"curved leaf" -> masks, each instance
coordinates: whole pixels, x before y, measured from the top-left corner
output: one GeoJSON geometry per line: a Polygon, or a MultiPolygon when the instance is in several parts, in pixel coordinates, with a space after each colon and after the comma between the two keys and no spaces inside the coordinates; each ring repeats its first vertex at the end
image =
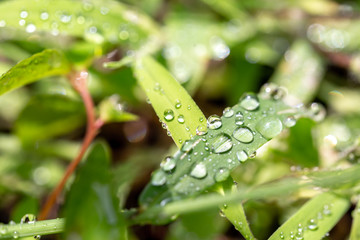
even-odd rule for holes
{"type": "Polygon", "coordinates": [[[27,84],[38,80],[42,78],[57,75],[62,75],[67,74],[70,70],[70,66],[63,54],[56,50],[51,49],[47,49],[28,58],[22,61],[17,64],[4,74],[0,78],[0,95],[20,87],[27,84]]]}

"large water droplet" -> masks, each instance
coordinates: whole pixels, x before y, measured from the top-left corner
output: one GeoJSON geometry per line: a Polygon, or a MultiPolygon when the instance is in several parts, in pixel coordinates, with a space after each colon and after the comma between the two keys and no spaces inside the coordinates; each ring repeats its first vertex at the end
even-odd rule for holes
{"type": "Polygon", "coordinates": [[[216,172],[215,177],[215,181],[217,182],[221,182],[226,180],[230,175],[230,171],[226,168],[221,168],[216,172]]]}
{"type": "Polygon", "coordinates": [[[311,219],[309,220],[308,229],[314,231],[318,229],[318,227],[317,223],[315,219],[311,219]]]}
{"type": "Polygon", "coordinates": [[[223,116],[227,118],[229,118],[233,116],[234,114],[234,110],[229,107],[228,107],[224,109],[223,112],[223,116]]]}
{"type": "Polygon", "coordinates": [[[172,171],[176,166],[176,161],[173,157],[169,156],[167,157],[160,163],[160,167],[161,167],[163,171],[172,171]]]}
{"type": "Polygon", "coordinates": [[[169,122],[170,120],[171,122],[174,118],[174,112],[170,109],[166,109],[164,112],[164,119],[169,122]]]}
{"type": "Polygon", "coordinates": [[[166,174],[162,171],[157,171],[153,173],[151,181],[152,185],[157,186],[161,186],[165,184],[167,180],[166,179],[166,174]]]}
{"type": "Polygon", "coordinates": [[[216,129],[220,128],[222,126],[222,122],[220,117],[216,115],[212,115],[208,118],[207,122],[207,126],[208,128],[213,130],[216,129]]]}
{"type": "Polygon", "coordinates": [[[21,224],[28,223],[30,224],[35,223],[36,219],[36,216],[32,214],[26,214],[21,218],[20,222],[21,224]]]}
{"type": "Polygon", "coordinates": [[[256,130],[259,131],[262,136],[267,139],[270,139],[276,136],[281,133],[282,129],[283,128],[282,123],[277,117],[271,116],[270,117],[266,117],[260,120],[256,125],[256,130]]]}
{"type": "Polygon", "coordinates": [[[228,135],[224,133],[222,133],[218,135],[214,138],[212,145],[212,148],[215,153],[223,153],[228,151],[232,148],[233,144],[232,145],[231,137],[228,135]]]}
{"type": "Polygon", "coordinates": [[[293,127],[296,123],[296,119],[294,117],[290,116],[286,118],[285,118],[283,123],[284,123],[285,126],[289,128],[289,127],[293,127]]]}
{"type": "Polygon", "coordinates": [[[233,133],[233,137],[239,141],[243,143],[249,143],[253,141],[254,137],[254,136],[251,130],[247,127],[240,127],[236,129],[235,129],[233,133]]]}
{"type": "Polygon", "coordinates": [[[259,106],[260,104],[258,99],[255,95],[249,94],[245,94],[240,100],[240,106],[247,110],[251,111],[256,110],[259,106]]]}
{"type": "Polygon", "coordinates": [[[198,163],[192,170],[190,174],[192,177],[202,179],[200,178],[204,178],[207,174],[207,172],[206,167],[204,163],[198,163]]]}
{"type": "Polygon", "coordinates": [[[185,123],[185,117],[183,115],[179,115],[177,119],[178,123],[182,124],[185,123]]]}
{"type": "Polygon", "coordinates": [[[239,162],[244,162],[249,158],[247,153],[243,150],[241,151],[236,152],[236,156],[239,162]]]}

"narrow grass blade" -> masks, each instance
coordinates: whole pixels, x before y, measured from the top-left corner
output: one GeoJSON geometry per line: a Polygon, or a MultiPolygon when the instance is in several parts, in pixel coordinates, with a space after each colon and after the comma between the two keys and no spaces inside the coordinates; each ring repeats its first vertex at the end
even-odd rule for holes
{"type": "Polygon", "coordinates": [[[351,229],[350,238],[350,240],[356,240],[360,239],[360,199],[357,204],[355,209],[354,210],[352,215],[353,217],[353,221],[351,229]]]}
{"type": "Polygon", "coordinates": [[[62,75],[67,74],[70,70],[70,66],[66,59],[62,53],[56,50],[48,49],[34,55],[22,61],[17,64],[4,74],[0,78],[0,95],[20,87],[27,84],[38,80],[42,78],[57,75],[62,75]]]}
{"type": "Polygon", "coordinates": [[[317,240],[322,238],[339,220],[347,210],[349,208],[350,204],[349,200],[335,195],[331,193],[322,193],[309,201],[279,228],[272,235],[268,240],[278,240],[291,238],[299,238],[317,240]]]}
{"type": "Polygon", "coordinates": [[[206,121],[205,117],[196,104],[186,91],[165,68],[149,56],[145,56],[144,58],[138,59],[134,68],[134,73],[140,85],[144,90],[160,120],[163,122],[178,147],[182,145],[184,141],[189,139],[196,134],[196,130],[201,124],[206,130],[206,125],[204,125],[206,121]]]}

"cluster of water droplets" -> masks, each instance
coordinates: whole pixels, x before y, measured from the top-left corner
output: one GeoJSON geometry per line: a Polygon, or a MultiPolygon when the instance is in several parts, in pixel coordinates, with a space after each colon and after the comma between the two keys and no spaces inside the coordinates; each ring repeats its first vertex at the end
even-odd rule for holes
{"type": "MultiPolygon", "coordinates": [[[[10,232],[9,227],[6,226],[8,225],[0,224],[0,237],[4,236],[9,237],[10,235],[13,239],[17,239],[20,237],[20,233],[16,230],[10,232]]],[[[31,214],[26,214],[21,218],[20,223],[21,225],[24,224],[35,224],[36,220],[37,220],[35,215],[31,214]]],[[[9,224],[10,227],[17,224],[13,221],[10,221],[9,224]]],[[[35,239],[39,240],[41,237],[40,235],[35,235],[34,238],[35,239]]],[[[21,230],[21,226],[20,227],[21,230]]]]}

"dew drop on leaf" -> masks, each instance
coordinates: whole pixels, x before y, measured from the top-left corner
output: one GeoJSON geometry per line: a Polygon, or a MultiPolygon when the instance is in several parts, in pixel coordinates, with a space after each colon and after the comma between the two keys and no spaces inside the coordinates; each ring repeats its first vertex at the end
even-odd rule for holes
{"type": "Polygon", "coordinates": [[[161,186],[165,184],[166,182],[166,174],[162,171],[157,171],[153,173],[151,181],[151,184],[155,186],[161,186]]]}
{"type": "Polygon", "coordinates": [[[26,214],[21,218],[20,222],[21,224],[28,223],[30,224],[35,223],[36,219],[36,216],[32,214],[26,214]]]}
{"type": "Polygon", "coordinates": [[[326,111],[323,105],[319,103],[312,103],[310,106],[309,110],[310,116],[314,121],[321,121],[325,118],[326,112],[326,111]]]}
{"type": "Polygon", "coordinates": [[[260,104],[258,99],[255,95],[247,94],[240,99],[240,106],[247,110],[251,111],[256,110],[259,106],[260,104]]]}
{"type": "Polygon", "coordinates": [[[207,171],[206,167],[204,163],[200,163],[196,164],[194,168],[192,170],[190,174],[192,177],[200,179],[205,177],[207,175],[207,171]]]}
{"type": "Polygon", "coordinates": [[[318,229],[318,227],[317,223],[315,219],[310,219],[309,221],[308,228],[309,230],[314,231],[318,229]]]}
{"type": "Polygon", "coordinates": [[[161,166],[162,170],[168,172],[168,171],[172,171],[176,166],[176,161],[173,157],[169,156],[167,157],[160,163],[160,168],[161,166]]]}
{"type": "Polygon", "coordinates": [[[169,122],[173,120],[174,118],[174,112],[170,109],[166,109],[164,112],[164,119],[169,122]]]}
{"type": "Polygon", "coordinates": [[[213,130],[216,129],[220,128],[222,126],[222,122],[220,117],[216,115],[212,115],[208,118],[207,122],[207,126],[208,128],[213,130]]]}
{"type": "Polygon", "coordinates": [[[288,116],[290,117],[285,118],[283,123],[284,123],[285,126],[289,128],[289,127],[293,127],[296,123],[296,119],[292,116],[288,116]]]}
{"type": "Polygon", "coordinates": [[[224,109],[223,112],[223,116],[227,118],[229,118],[233,116],[234,114],[234,110],[229,107],[228,107],[224,109]]]}
{"type": "Polygon", "coordinates": [[[259,131],[262,136],[266,139],[270,139],[280,134],[283,128],[282,122],[276,117],[272,116],[268,117],[266,117],[260,120],[256,125],[256,130],[259,131]]]}
{"type": "Polygon", "coordinates": [[[244,116],[241,111],[238,111],[235,115],[235,124],[239,126],[244,124],[244,116]]]}
{"type": "Polygon", "coordinates": [[[254,137],[254,136],[251,130],[247,127],[240,127],[236,129],[235,129],[233,133],[233,137],[237,140],[243,143],[249,143],[253,141],[254,137]]]}
{"type": "Polygon", "coordinates": [[[41,235],[36,235],[35,234],[34,239],[39,240],[41,239],[41,235]]]}
{"type": "Polygon", "coordinates": [[[216,172],[215,177],[215,181],[217,182],[221,182],[226,180],[230,175],[230,171],[226,168],[221,168],[216,172]]]}
{"type": "Polygon", "coordinates": [[[200,136],[205,135],[207,132],[207,127],[205,125],[201,124],[196,128],[196,134],[200,136]]]}
{"type": "Polygon", "coordinates": [[[241,151],[236,152],[236,156],[239,162],[244,162],[249,158],[247,153],[243,150],[241,151]]]}
{"type": "Polygon", "coordinates": [[[193,141],[189,140],[186,140],[182,146],[181,147],[181,151],[184,152],[190,152],[192,150],[193,146],[193,141]]]}
{"type": "Polygon", "coordinates": [[[231,137],[228,135],[224,133],[222,133],[218,135],[214,138],[212,145],[212,150],[216,153],[224,153],[228,151],[232,148],[233,144],[232,145],[231,137]]]}
{"type": "Polygon", "coordinates": [[[179,115],[177,119],[178,123],[182,124],[185,123],[185,119],[183,115],[179,115]]]}
{"type": "Polygon", "coordinates": [[[13,233],[13,238],[15,239],[19,238],[19,232],[15,231],[13,233]]]}
{"type": "Polygon", "coordinates": [[[182,105],[180,101],[178,99],[175,104],[175,108],[178,109],[180,109],[182,105]]]}

